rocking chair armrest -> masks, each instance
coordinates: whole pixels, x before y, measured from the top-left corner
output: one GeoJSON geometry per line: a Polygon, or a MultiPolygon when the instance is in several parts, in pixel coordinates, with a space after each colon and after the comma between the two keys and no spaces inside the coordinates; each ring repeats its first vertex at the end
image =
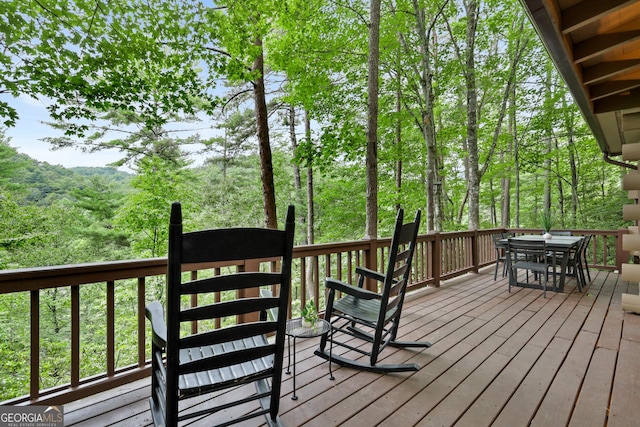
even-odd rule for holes
{"type": "Polygon", "coordinates": [[[368,300],[376,299],[380,299],[381,297],[378,293],[354,286],[333,278],[326,278],[325,283],[325,288],[333,289],[346,294],[353,296],[357,298],[368,300]]]}
{"type": "Polygon", "coordinates": [[[382,282],[384,282],[385,278],[386,277],[382,274],[376,271],[363,267],[358,266],[355,270],[356,274],[360,274],[362,276],[375,279],[376,280],[382,282]]]}
{"type": "Polygon", "coordinates": [[[150,320],[153,334],[153,340],[159,347],[165,347],[167,338],[167,330],[164,318],[164,311],[160,301],[154,301],[145,307],[145,317],[150,320]]]}

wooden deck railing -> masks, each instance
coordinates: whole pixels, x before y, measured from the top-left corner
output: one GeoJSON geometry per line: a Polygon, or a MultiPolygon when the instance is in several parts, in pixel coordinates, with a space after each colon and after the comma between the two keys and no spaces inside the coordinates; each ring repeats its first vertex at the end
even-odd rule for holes
{"type": "MultiPolygon", "coordinates": [[[[30,302],[30,373],[28,394],[7,399],[3,404],[63,404],[149,375],[148,360],[148,336],[143,309],[147,301],[147,283],[151,280],[162,280],[166,270],[166,258],[149,259],[0,271],[0,295],[11,293],[28,293],[30,302]],[[68,290],[70,329],[68,356],[70,354],[69,383],[55,387],[42,387],[40,347],[42,337],[41,330],[41,292],[61,288],[68,290]],[[106,313],[105,336],[106,365],[103,372],[81,377],[81,333],[87,322],[81,319],[81,291],[85,286],[104,284],[104,305],[106,313]],[[123,367],[118,366],[117,357],[116,305],[118,288],[125,282],[137,288],[135,349],[129,349],[137,362],[123,367]]],[[[289,312],[290,317],[299,315],[299,307],[313,297],[319,307],[324,307],[324,277],[331,276],[350,283],[355,282],[355,266],[360,265],[379,270],[384,266],[390,238],[339,243],[302,246],[294,248],[294,265],[292,299],[289,312]]],[[[413,264],[413,273],[409,290],[416,290],[427,286],[438,287],[442,282],[496,263],[496,255],[491,234],[507,231],[521,233],[540,232],[540,230],[513,230],[493,229],[420,235],[413,264]]],[[[619,269],[621,264],[628,261],[628,255],[622,251],[621,236],[626,231],[574,230],[573,234],[593,234],[592,245],[589,249],[589,266],[598,269],[619,269]]],[[[193,265],[186,269],[194,276],[200,274],[220,274],[220,269],[227,267],[246,267],[240,262],[231,266],[213,265],[193,265]]]]}

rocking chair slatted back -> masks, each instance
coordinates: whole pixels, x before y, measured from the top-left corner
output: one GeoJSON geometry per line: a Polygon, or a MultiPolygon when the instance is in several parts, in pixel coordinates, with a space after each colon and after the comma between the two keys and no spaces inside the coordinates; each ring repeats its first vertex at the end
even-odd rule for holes
{"type": "Polygon", "coordinates": [[[254,383],[258,391],[233,403],[242,404],[256,400],[261,404],[262,410],[251,410],[233,422],[240,422],[263,414],[270,426],[280,424],[278,415],[284,347],[286,316],[290,291],[294,228],[294,208],[289,206],[284,230],[253,228],[232,228],[183,233],[181,205],[175,202],[172,206],[169,236],[169,254],[167,280],[167,324],[163,324],[163,308],[158,301],[147,306],[147,317],[151,320],[153,333],[152,348],[152,396],[150,400],[154,424],[174,426],[180,421],[216,412],[228,407],[228,403],[197,405],[191,410],[178,411],[178,401],[240,385],[254,383]],[[222,275],[183,282],[182,265],[194,263],[221,263],[238,260],[236,271],[224,271],[222,275]],[[215,295],[260,287],[279,288],[278,296],[261,297],[257,296],[221,302],[215,295]],[[217,329],[207,327],[228,318],[243,315],[254,320],[217,329]],[[280,266],[278,271],[246,272],[243,267],[248,261],[257,266],[263,263],[280,266]],[[183,307],[185,296],[199,295],[198,307],[183,307]],[[184,335],[186,322],[197,322],[199,333],[184,335]],[[277,319],[267,319],[267,312],[278,312],[277,319]]]}

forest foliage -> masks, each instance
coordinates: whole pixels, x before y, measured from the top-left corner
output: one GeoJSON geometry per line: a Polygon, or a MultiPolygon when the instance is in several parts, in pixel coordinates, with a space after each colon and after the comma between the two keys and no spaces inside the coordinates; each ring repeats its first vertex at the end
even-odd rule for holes
{"type": "MultiPolygon", "coordinates": [[[[265,193],[271,191],[279,215],[292,203],[300,217],[296,244],[362,239],[365,233],[367,191],[377,191],[378,236],[388,236],[398,207],[428,212],[419,232],[502,227],[539,227],[542,213],[552,212],[557,228],[614,229],[624,225],[620,215],[627,196],[620,188],[621,168],[606,162],[563,82],[556,72],[517,0],[400,0],[382,3],[380,32],[377,188],[367,188],[365,173],[367,121],[367,47],[368,1],[238,1],[228,10],[228,2],[114,1],[97,8],[90,2],[59,0],[46,3],[10,0],[0,4],[0,11],[9,18],[0,24],[0,116],[6,127],[16,125],[17,114],[11,103],[16,96],[32,96],[47,104],[51,115],[51,136],[47,140],[53,148],[72,147],[97,154],[107,148],[120,150],[123,158],[112,167],[66,169],[20,155],[0,130],[0,269],[9,269],[164,256],[170,202],[183,202],[186,229],[235,226],[262,226],[268,222],[265,193]],[[267,147],[260,133],[260,104],[255,101],[262,80],[268,121],[267,147]],[[273,179],[273,189],[263,186],[269,173],[273,179]],[[132,174],[116,170],[126,165],[132,174]]],[[[0,400],[26,393],[28,370],[28,295],[6,294],[0,297],[0,320],[0,347],[0,373],[0,400]]],[[[42,291],[42,388],[68,382],[69,298],[66,288],[42,291]]],[[[82,330],[83,376],[101,372],[104,330],[82,330]]],[[[122,287],[118,328],[123,336],[135,334],[135,323],[127,309],[135,298],[135,289],[122,287]]],[[[102,316],[99,302],[83,305],[82,319],[102,316]]],[[[83,289],[83,301],[102,301],[100,285],[83,289]]],[[[121,363],[131,362],[127,342],[120,342],[121,363]]],[[[161,294],[161,282],[149,291],[161,294]]]]}

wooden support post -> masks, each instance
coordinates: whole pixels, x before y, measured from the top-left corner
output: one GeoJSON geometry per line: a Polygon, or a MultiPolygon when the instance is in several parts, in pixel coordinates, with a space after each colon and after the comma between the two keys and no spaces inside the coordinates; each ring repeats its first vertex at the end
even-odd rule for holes
{"type": "MultiPolygon", "coordinates": [[[[247,289],[241,289],[237,291],[237,298],[251,298],[260,296],[259,288],[249,288],[247,289]]],[[[238,324],[243,323],[255,322],[259,321],[259,313],[250,313],[238,315],[236,320],[238,324]]],[[[260,271],[260,262],[256,260],[247,260],[244,264],[244,268],[237,267],[243,271],[260,271]]]]}
{"type": "Polygon", "coordinates": [[[440,284],[440,279],[442,268],[442,244],[441,237],[440,233],[435,233],[435,238],[433,244],[432,258],[433,272],[434,286],[439,288],[440,284]]]}
{"type": "Polygon", "coordinates": [[[472,241],[471,242],[471,248],[472,260],[473,270],[476,275],[479,271],[479,236],[477,228],[471,237],[472,241]]]}
{"type": "MultiPolygon", "coordinates": [[[[369,247],[365,251],[364,258],[365,256],[364,262],[366,267],[374,271],[378,271],[377,252],[377,239],[368,239],[369,247]]],[[[376,292],[378,291],[378,282],[371,278],[366,278],[364,287],[368,290],[376,292]]]]}

